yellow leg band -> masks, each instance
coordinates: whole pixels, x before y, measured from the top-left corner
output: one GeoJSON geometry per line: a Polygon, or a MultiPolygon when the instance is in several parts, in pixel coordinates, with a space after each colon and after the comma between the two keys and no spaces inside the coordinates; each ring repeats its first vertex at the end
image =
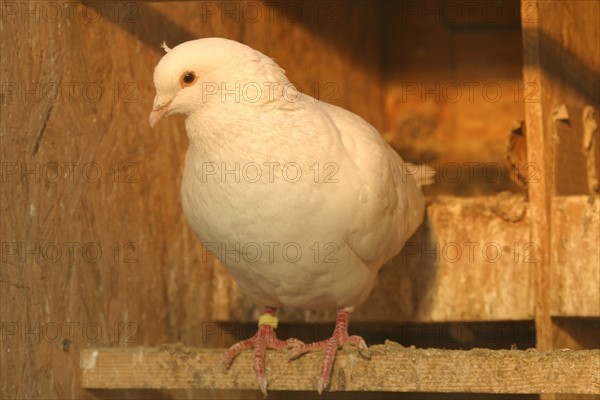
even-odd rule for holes
{"type": "Polygon", "coordinates": [[[277,329],[278,323],[278,318],[275,316],[271,314],[262,314],[259,318],[258,322],[258,326],[265,325],[270,325],[274,328],[272,329],[277,329]]]}

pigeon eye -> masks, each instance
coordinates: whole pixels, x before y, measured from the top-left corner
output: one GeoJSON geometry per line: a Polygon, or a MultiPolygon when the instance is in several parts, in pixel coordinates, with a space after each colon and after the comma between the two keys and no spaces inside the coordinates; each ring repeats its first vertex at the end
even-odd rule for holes
{"type": "Polygon", "coordinates": [[[196,76],[194,72],[186,72],[181,76],[180,80],[180,84],[182,88],[189,86],[190,86],[195,82],[196,78],[196,76]]]}

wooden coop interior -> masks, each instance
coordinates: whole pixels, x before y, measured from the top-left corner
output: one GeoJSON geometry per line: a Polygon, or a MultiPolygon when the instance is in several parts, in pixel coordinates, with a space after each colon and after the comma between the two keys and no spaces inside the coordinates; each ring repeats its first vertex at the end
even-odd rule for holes
{"type": "MultiPolygon", "coordinates": [[[[370,362],[354,358],[354,349],[342,350],[334,368],[331,390],[319,398],[314,387],[322,356],[314,353],[289,364],[282,353],[268,353],[269,398],[444,399],[552,399],[597,398],[600,394],[600,147],[598,130],[600,99],[600,2],[592,1],[509,0],[284,2],[274,1],[2,2],[0,59],[2,81],[0,152],[2,156],[0,306],[1,316],[0,397],[4,399],[107,399],[262,398],[253,377],[250,354],[242,354],[227,373],[216,367],[223,348],[252,335],[261,307],[244,297],[217,259],[206,252],[187,225],[181,209],[179,189],[187,141],[182,117],[168,118],[152,130],[147,122],[154,94],[151,72],[163,53],[161,41],[171,46],[190,39],[217,36],[238,40],[274,58],[304,93],[349,109],[370,122],[407,161],[427,164],[436,174],[435,183],[424,189],[428,203],[426,220],[401,253],[381,269],[377,285],[367,302],[353,314],[349,332],[363,336],[376,354],[370,362]]],[[[310,341],[330,335],[335,314],[281,309],[278,335],[310,341]]]]}

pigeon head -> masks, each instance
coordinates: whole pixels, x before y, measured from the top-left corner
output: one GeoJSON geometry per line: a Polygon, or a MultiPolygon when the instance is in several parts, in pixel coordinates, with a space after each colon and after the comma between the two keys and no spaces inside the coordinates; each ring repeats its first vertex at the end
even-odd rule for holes
{"type": "MultiPolygon", "coordinates": [[[[252,104],[257,102],[256,89],[266,82],[277,82],[289,84],[284,72],[272,59],[241,43],[223,38],[205,38],[186,42],[170,49],[163,43],[166,53],[156,66],[153,77],[156,93],[149,121],[152,127],[163,118],[172,114],[183,114],[188,116],[196,112],[201,112],[216,103],[239,103],[250,98],[252,104]]],[[[259,100],[268,98],[266,90],[262,90],[259,100]]]]}

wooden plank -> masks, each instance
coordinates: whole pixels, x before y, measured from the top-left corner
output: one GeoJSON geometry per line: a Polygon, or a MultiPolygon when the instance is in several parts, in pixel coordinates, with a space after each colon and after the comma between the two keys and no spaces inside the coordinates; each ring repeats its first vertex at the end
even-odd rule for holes
{"type": "MultiPolygon", "coordinates": [[[[403,251],[380,270],[377,284],[366,303],[357,308],[351,321],[388,323],[407,322],[427,322],[525,320],[534,318],[531,273],[538,260],[539,253],[538,244],[530,239],[528,204],[522,195],[505,192],[497,196],[469,198],[439,196],[428,205],[426,222],[407,243],[403,251]]],[[[219,300],[213,303],[213,318],[220,321],[254,322],[264,306],[256,304],[239,290],[223,266],[219,266],[214,276],[215,296],[219,300]]],[[[287,322],[329,322],[335,319],[335,309],[324,313],[282,308],[278,312],[281,320],[287,322]]]]}
{"type": "Polygon", "coordinates": [[[535,317],[537,336],[537,348],[542,349],[549,349],[553,347],[552,340],[552,323],[550,315],[549,290],[549,282],[550,270],[549,261],[550,229],[549,218],[552,162],[551,153],[552,147],[551,136],[547,134],[544,123],[549,117],[549,110],[543,106],[541,101],[543,94],[542,77],[544,72],[541,68],[540,51],[540,27],[539,4],[537,0],[531,1],[521,0],[522,8],[523,74],[524,86],[529,85],[536,93],[535,99],[525,103],[525,117],[527,137],[527,158],[537,171],[536,182],[531,182],[528,186],[528,194],[531,210],[531,239],[538,244],[540,249],[539,260],[535,265],[533,272],[535,301],[535,317]]]}
{"type": "MultiPolygon", "coordinates": [[[[598,369],[600,361],[600,350],[573,351],[497,350],[476,349],[468,351],[405,348],[392,341],[385,344],[371,347],[372,360],[363,360],[354,349],[339,351],[332,374],[331,391],[442,392],[499,393],[567,393],[600,394],[600,376],[598,369]]],[[[84,350],[81,355],[82,380],[84,388],[127,389],[224,389],[257,390],[252,364],[252,352],[242,352],[228,371],[220,365],[223,349],[205,349],[164,346],[159,348],[104,348],[84,350]]],[[[285,351],[268,351],[266,362],[266,369],[270,390],[315,390],[317,377],[323,353],[311,353],[289,363],[285,351]]]]}
{"type": "Polygon", "coordinates": [[[600,317],[600,199],[595,196],[570,196],[566,197],[553,197],[552,214],[553,228],[557,232],[553,234],[551,247],[552,267],[551,285],[552,301],[551,309],[552,316],[578,317],[600,317]]]}

